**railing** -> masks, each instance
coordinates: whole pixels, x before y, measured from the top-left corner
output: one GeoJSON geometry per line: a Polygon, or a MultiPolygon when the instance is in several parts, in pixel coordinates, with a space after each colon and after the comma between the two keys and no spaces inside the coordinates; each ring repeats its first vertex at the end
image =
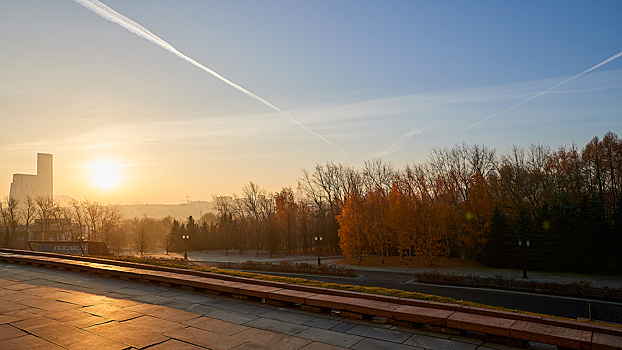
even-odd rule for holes
{"type": "Polygon", "coordinates": [[[597,303],[590,301],[589,304],[589,320],[595,320],[618,323],[622,324],[622,304],[604,303],[597,303]]]}

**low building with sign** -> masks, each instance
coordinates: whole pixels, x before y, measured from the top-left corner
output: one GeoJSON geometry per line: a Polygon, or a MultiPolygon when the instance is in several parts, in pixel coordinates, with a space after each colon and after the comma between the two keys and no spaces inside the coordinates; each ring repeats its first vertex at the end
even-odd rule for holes
{"type": "Polygon", "coordinates": [[[83,255],[97,255],[101,256],[112,255],[104,242],[82,241],[28,241],[28,245],[30,250],[34,251],[54,253],[74,254],[83,255]]]}

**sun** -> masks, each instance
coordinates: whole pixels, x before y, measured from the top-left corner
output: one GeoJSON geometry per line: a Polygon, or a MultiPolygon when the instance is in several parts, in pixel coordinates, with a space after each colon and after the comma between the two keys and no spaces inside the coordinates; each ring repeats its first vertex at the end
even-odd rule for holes
{"type": "Polygon", "coordinates": [[[91,179],[94,185],[103,190],[108,190],[113,188],[117,186],[120,178],[119,173],[119,169],[120,165],[109,162],[104,162],[100,162],[89,165],[91,169],[91,179]]]}

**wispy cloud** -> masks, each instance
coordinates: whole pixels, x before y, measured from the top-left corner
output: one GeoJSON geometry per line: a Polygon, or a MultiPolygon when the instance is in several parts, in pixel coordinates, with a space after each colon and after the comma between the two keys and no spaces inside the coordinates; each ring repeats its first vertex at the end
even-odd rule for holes
{"type": "Polygon", "coordinates": [[[613,56],[612,56],[596,65],[582,72],[564,80],[530,97],[507,108],[501,111],[491,115],[463,129],[456,134],[459,134],[490,119],[514,109],[537,98],[566,83],[598,68],[622,56],[622,52],[621,52],[613,56]]]}
{"type": "MultiPolygon", "coordinates": [[[[195,159],[220,159],[224,157],[278,157],[292,152],[292,141],[306,149],[316,149],[307,142],[314,139],[295,125],[287,122],[275,110],[261,113],[232,115],[225,117],[203,117],[203,106],[199,105],[184,112],[151,110],[149,105],[141,106],[112,105],[103,101],[91,101],[87,106],[70,104],[59,113],[53,109],[36,111],[42,113],[55,113],[53,119],[63,117],[64,127],[42,137],[30,134],[0,142],[0,154],[29,154],[42,151],[58,154],[66,153],[133,152],[140,150],[153,150],[157,157],[173,163],[179,160],[181,151],[195,159]],[[117,115],[113,121],[104,117],[108,115],[117,115]]],[[[355,150],[348,158],[340,158],[345,162],[356,161],[356,157],[385,156],[401,157],[406,153],[397,151],[417,146],[417,152],[427,153],[426,145],[442,145],[442,138],[471,124],[481,116],[526,98],[552,84],[553,78],[505,85],[399,96],[388,98],[366,100],[355,103],[306,106],[291,112],[307,124],[355,150]]],[[[526,106],[518,119],[514,110],[511,118],[499,118],[494,120],[495,133],[515,134],[514,128],[547,121],[562,124],[588,116],[597,120],[619,114],[619,103],[613,101],[622,87],[622,70],[612,70],[585,75],[582,79],[551,92],[551,98],[526,106]],[[579,108],[573,103],[581,96],[595,97],[591,104],[582,102],[579,108]],[[556,105],[548,105],[549,100],[554,100],[556,105]],[[607,99],[602,96],[615,96],[607,99]]],[[[478,135],[477,142],[488,142],[485,135],[478,135]]],[[[319,157],[332,157],[324,153],[313,152],[319,157]]],[[[0,122],[5,127],[11,127],[6,120],[0,122]]]]}
{"type": "MultiPolygon", "coordinates": [[[[534,95],[534,91],[540,91],[560,78],[548,78],[539,80],[474,88],[433,92],[398,96],[387,98],[364,100],[355,103],[341,104],[314,105],[295,110],[291,113],[299,116],[318,128],[324,128],[329,125],[346,133],[352,129],[361,130],[360,125],[377,127],[381,123],[403,131],[405,125],[420,124],[428,124],[429,131],[441,129],[444,134],[452,130],[461,130],[470,125],[482,115],[501,106],[526,100],[534,95]],[[403,122],[396,125],[396,119],[403,122]]],[[[549,105],[554,109],[563,111],[570,119],[574,118],[567,109],[568,103],[582,96],[603,96],[622,87],[622,70],[611,70],[585,75],[581,81],[566,85],[568,88],[548,92],[556,97],[555,104],[563,101],[561,105],[549,105]]],[[[525,116],[522,121],[529,121],[525,116]]]]}
{"type": "Polygon", "coordinates": [[[99,15],[105,19],[117,24],[125,28],[131,32],[143,38],[148,40],[199,68],[241,92],[271,108],[286,116],[303,129],[331,145],[339,149],[345,154],[345,150],[326,139],[317,133],[309,129],[295,119],[289,114],[283,111],[269,102],[229,80],[211,69],[206,67],[200,63],[182,53],[176,49],[170,44],[137,23],[119,13],[97,0],[73,0],[76,2],[99,15]]]}
{"type": "Polygon", "coordinates": [[[400,150],[404,149],[406,141],[415,135],[418,135],[423,133],[427,125],[420,128],[415,128],[404,134],[392,142],[383,150],[374,156],[383,157],[400,150]]]}

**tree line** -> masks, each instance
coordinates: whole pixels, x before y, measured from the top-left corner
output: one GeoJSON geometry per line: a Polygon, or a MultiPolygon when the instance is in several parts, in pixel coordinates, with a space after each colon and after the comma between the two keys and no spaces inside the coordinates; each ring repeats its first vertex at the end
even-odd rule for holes
{"type": "MultiPolygon", "coordinates": [[[[391,181],[377,181],[373,187],[352,187],[348,190],[338,222],[341,247],[348,256],[355,256],[370,252],[384,256],[395,255],[428,259],[432,265],[435,258],[452,256],[480,260],[491,267],[518,267],[523,265],[523,253],[530,268],[542,270],[566,270],[592,272],[622,271],[622,224],[620,194],[622,183],[622,143],[616,134],[609,132],[601,139],[595,137],[581,150],[575,144],[553,150],[548,146],[538,144],[525,148],[514,147],[504,154],[498,155],[496,151],[483,145],[458,145],[452,148],[434,148],[425,163],[406,166],[402,171],[391,171],[391,181]]],[[[379,160],[374,169],[381,169],[379,160]]]]}
{"type": "Polygon", "coordinates": [[[0,246],[17,249],[29,249],[26,241],[39,240],[70,241],[83,240],[100,241],[106,243],[110,251],[119,254],[124,247],[131,246],[136,253],[143,253],[149,250],[161,247],[172,222],[170,217],[159,220],[145,216],[139,218],[125,219],[121,216],[119,207],[115,205],[105,205],[94,201],[78,199],[73,199],[67,202],[62,202],[50,196],[44,196],[33,198],[29,196],[22,202],[12,197],[6,197],[0,203],[0,246]]]}
{"type": "Polygon", "coordinates": [[[307,252],[318,249],[318,243],[323,251],[340,252],[360,260],[367,254],[378,254],[383,258],[397,255],[405,265],[413,258],[426,259],[432,264],[441,257],[475,259],[495,267],[520,267],[526,254],[529,268],[546,270],[599,271],[622,271],[622,208],[620,196],[622,185],[622,142],[615,133],[607,132],[602,139],[595,137],[581,149],[575,144],[554,149],[540,143],[524,148],[515,146],[502,155],[486,145],[461,143],[451,148],[433,148],[424,163],[407,165],[401,169],[379,159],[366,160],[362,169],[331,162],[316,165],[312,171],[303,170],[297,185],[304,198],[297,198],[289,186],[271,194],[251,181],[239,195],[213,197],[218,214],[213,222],[197,230],[204,248],[242,251],[247,250],[274,252],[307,252]],[[526,253],[517,243],[530,241],[526,253]]]}
{"type": "Polygon", "coordinates": [[[614,132],[607,132],[602,139],[595,137],[582,148],[574,144],[553,149],[543,144],[531,144],[528,148],[514,147],[502,154],[485,145],[461,143],[451,148],[433,148],[424,162],[407,165],[400,169],[380,159],[367,160],[361,169],[331,162],[316,165],[313,170],[303,170],[298,182],[299,196],[290,186],[273,193],[250,181],[240,193],[229,196],[214,196],[215,213],[207,213],[197,220],[191,217],[183,221],[166,218],[159,220],[147,217],[128,219],[121,218],[118,207],[85,200],[74,200],[64,205],[50,198],[29,198],[21,204],[11,197],[0,202],[0,213],[4,234],[0,244],[6,247],[17,247],[18,227],[29,227],[36,218],[40,220],[37,231],[28,233],[29,239],[50,238],[61,240],[89,239],[106,242],[112,251],[119,252],[130,243],[133,251],[142,253],[158,248],[173,251],[218,249],[242,254],[246,251],[263,252],[340,252],[360,260],[368,254],[378,254],[383,258],[397,255],[405,265],[414,258],[427,260],[431,263],[442,257],[480,260],[490,267],[521,267],[525,253],[529,268],[545,270],[599,271],[622,271],[622,201],[619,194],[622,184],[622,142],[614,132]],[[530,241],[526,250],[517,243],[530,241]]]}

